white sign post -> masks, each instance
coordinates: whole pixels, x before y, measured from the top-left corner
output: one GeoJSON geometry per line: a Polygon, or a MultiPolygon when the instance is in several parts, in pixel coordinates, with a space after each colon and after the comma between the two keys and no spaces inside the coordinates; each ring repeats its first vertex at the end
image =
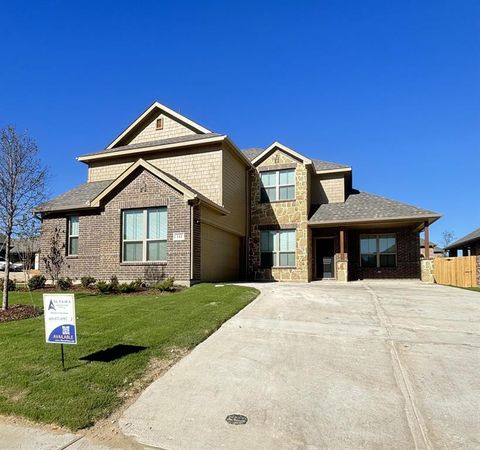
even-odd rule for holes
{"type": "Polygon", "coordinates": [[[61,344],[62,367],[65,371],[64,358],[64,344],[77,344],[75,307],[75,298],[74,294],[44,294],[43,298],[45,325],[45,335],[47,343],[56,343],[61,344]]]}

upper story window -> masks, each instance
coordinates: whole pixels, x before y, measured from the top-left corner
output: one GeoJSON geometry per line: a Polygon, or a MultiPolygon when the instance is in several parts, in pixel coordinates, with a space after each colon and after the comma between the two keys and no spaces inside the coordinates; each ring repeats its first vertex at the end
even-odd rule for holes
{"type": "Polygon", "coordinates": [[[163,128],[163,123],[164,125],[163,118],[159,118],[157,119],[156,120],[156,130],[162,130],[163,128]]]}
{"type": "Polygon", "coordinates": [[[68,223],[67,228],[68,232],[67,241],[67,256],[77,256],[78,254],[79,227],[79,216],[69,216],[68,219],[68,223]]]}
{"type": "Polygon", "coordinates": [[[285,169],[287,170],[266,171],[260,173],[261,183],[261,202],[268,202],[294,200],[295,198],[295,169],[285,169]]]}
{"type": "Polygon", "coordinates": [[[360,238],[361,264],[362,267],[371,267],[375,268],[390,267],[396,267],[397,259],[396,234],[372,234],[370,235],[361,235],[360,238]]]}
{"type": "Polygon", "coordinates": [[[122,250],[123,255],[122,260],[125,262],[162,262],[167,260],[167,207],[159,208],[137,209],[123,210],[123,235],[122,250]]]}

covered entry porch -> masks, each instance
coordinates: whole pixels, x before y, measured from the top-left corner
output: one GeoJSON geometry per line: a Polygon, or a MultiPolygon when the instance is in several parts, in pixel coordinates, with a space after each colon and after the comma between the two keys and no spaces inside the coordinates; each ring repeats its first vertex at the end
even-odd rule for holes
{"type": "Polygon", "coordinates": [[[333,203],[313,205],[308,223],[310,240],[311,270],[310,276],[311,280],[335,279],[341,281],[346,281],[370,278],[421,278],[419,232],[425,229],[425,246],[429,249],[429,226],[441,216],[439,214],[375,195],[353,190],[343,203],[333,203]]]}
{"type": "MultiPolygon", "coordinates": [[[[312,250],[311,254],[312,280],[334,279],[340,281],[347,281],[376,278],[420,278],[420,258],[419,227],[408,224],[361,224],[356,225],[324,228],[320,227],[311,227],[312,250]]],[[[426,227],[423,223],[421,228],[426,227]]]]}

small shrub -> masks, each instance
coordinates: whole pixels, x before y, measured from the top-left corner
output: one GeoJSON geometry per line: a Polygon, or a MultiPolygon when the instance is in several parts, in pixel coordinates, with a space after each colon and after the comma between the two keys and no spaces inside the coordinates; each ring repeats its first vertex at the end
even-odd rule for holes
{"type": "Polygon", "coordinates": [[[97,280],[94,277],[90,276],[85,276],[81,277],[81,284],[84,288],[88,288],[92,286],[96,283],[97,280]]]}
{"type": "Polygon", "coordinates": [[[97,281],[95,285],[95,287],[99,292],[103,294],[107,294],[110,293],[110,283],[109,283],[105,281],[97,281]]]}
{"type": "Polygon", "coordinates": [[[102,281],[98,281],[95,285],[95,287],[100,293],[105,294],[117,294],[122,291],[121,290],[121,286],[118,281],[118,278],[114,275],[110,278],[110,282],[102,281]]]}
{"type": "Polygon", "coordinates": [[[32,290],[41,289],[45,287],[46,279],[43,275],[36,275],[31,277],[28,281],[28,288],[32,290]]]}
{"type": "Polygon", "coordinates": [[[140,278],[129,283],[123,283],[119,285],[119,291],[122,293],[128,293],[137,292],[141,290],[143,286],[143,282],[140,278]]]}
{"type": "Polygon", "coordinates": [[[67,290],[71,289],[73,285],[73,281],[68,277],[66,278],[59,278],[58,283],[59,288],[62,290],[67,290]]]}
{"type": "MultiPolygon", "coordinates": [[[[16,284],[14,280],[9,279],[8,282],[8,291],[14,291],[16,288],[16,284]]],[[[3,292],[4,284],[4,278],[0,279],[0,292],[3,292]]]]}
{"type": "Polygon", "coordinates": [[[116,275],[114,275],[111,277],[110,284],[110,292],[113,293],[119,293],[120,291],[120,287],[118,279],[116,275]]]}
{"type": "Polygon", "coordinates": [[[162,281],[156,284],[154,287],[162,292],[166,291],[170,292],[175,290],[174,285],[174,278],[167,278],[162,281]]]}

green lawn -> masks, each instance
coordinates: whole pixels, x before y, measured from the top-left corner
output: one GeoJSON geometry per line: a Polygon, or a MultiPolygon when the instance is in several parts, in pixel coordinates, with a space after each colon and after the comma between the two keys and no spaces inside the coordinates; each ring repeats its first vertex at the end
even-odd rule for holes
{"type": "MultiPolygon", "coordinates": [[[[74,430],[92,425],[97,419],[107,416],[123,402],[119,394],[130,386],[132,382],[143,375],[151,358],[167,358],[171,349],[191,349],[220,327],[222,323],[235,314],[255,298],[258,292],[252,288],[226,285],[222,287],[206,284],[201,284],[176,294],[166,295],[151,293],[140,295],[102,296],[91,294],[76,294],[76,305],[78,345],[65,345],[67,371],[61,371],[60,344],[45,344],[43,316],[16,322],[0,323],[0,414],[23,416],[35,421],[58,424],[74,430]],[[109,362],[91,362],[78,359],[119,344],[141,346],[147,349],[109,362]]],[[[30,296],[26,293],[12,292],[11,303],[30,304],[30,296]]],[[[37,305],[42,305],[42,294],[34,293],[34,300],[37,305]]]]}

